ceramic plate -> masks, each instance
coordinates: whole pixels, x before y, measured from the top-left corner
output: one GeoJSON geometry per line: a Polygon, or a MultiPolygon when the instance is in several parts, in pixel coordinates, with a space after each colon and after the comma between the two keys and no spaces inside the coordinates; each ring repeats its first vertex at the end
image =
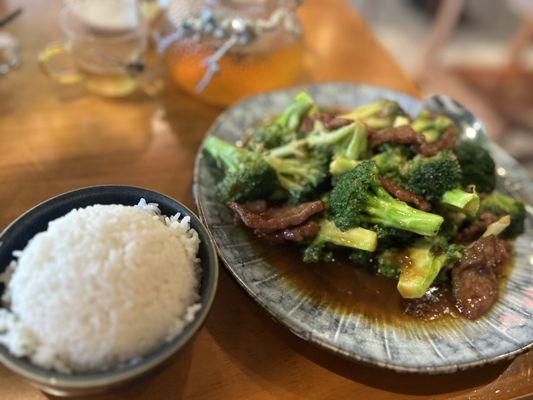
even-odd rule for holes
{"type": "MultiPolygon", "coordinates": [[[[251,297],[279,322],[303,339],[352,360],[405,372],[436,373],[450,372],[511,357],[531,347],[533,343],[533,277],[531,271],[533,260],[533,236],[530,207],[526,232],[517,239],[515,245],[515,265],[503,286],[500,298],[487,315],[474,322],[461,317],[432,322],[388,316],[384,313],[370,315],[357,309],[357,305],[332,303],[325,290],[311,293],[290,282],[288,268],[278,268],[272,256],[276,248],[266,244],[257,243],[241,225],[235,223],[233,213],[216,198],[215,186],[220,176],[199,152],[196,162],[194,192],[200,215],[214,239],[220,256],[228,269],[251,297]]],[[[344,83],[329,83],[269,93],[246,99],[222,114],[208,133],[233,142],[242,138],[247,129],[255,125],[265,117],[280,112],[299,90],[307,90],[322,108],[353,107],[382,98],[397,100],[408,113],[415,115],[422,108],[423,102],[408,95],[376,87],[344,83]]],[[[468,138],[486,142],[497,164],[498,188],[533,203],[533,188],[528,176],[515,161],[500,148],[485,138],[479,124],[465,133],[468,138]]],[[[327,272],[318,271],[322,280],[327,272]]],[[[458,121],[464,125],[469,121],[458,121]]]]}

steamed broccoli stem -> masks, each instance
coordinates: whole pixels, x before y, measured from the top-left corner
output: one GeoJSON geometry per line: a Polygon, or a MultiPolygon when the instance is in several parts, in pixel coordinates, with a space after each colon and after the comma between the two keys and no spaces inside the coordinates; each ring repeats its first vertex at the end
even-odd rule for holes
{"type": "Polygon", "coordinates": [[[346,231],[342,231],[338,228],[335,225],[332,221],[324,220],[320,224],[320,230],[318,236],[318,240],[327,243],[336,244],[334,245],[373,252],[377,246],[377,236],[374,231],[362,228],[353,228],[346,231]]]}
{"type": "Polygon", "coordinates": [[[367,134],[366,127],[360,123],[356,123],[355,128],[351,136],[346,140],[346,144],[340,147],[335,154],[330,164],[330,173],[334,176],[353,168],[358,163],[354,160],[358,160],[367,151],[368,147],[367,134]]]}
{"type": "Polygon", "coordinates": [[[351,137],[348,141],[347,145],[340,150],[337,154],[347,158],[355,160],[359,159],[363,153],[367,150],[368,146],[367,135],[366,127],[362,124],[356,123],[351,137]]]}
{"type": "Polygon", "coordinates": [[[471,192],[464,191],[461,189],[454,189],[444,193],[440,200],[444,204],[450,205],[459,209],[463,210],[465,213],[473,215],[478,211],[480,204],[480,200],[478,195],[475,191],[471,192]]]}
{"type": "Polygon", "coordinates": [[[293,140],[285,145],[273,149],[269,151],[269,155],[276,157],[281,157],[296,156],[301,157],[305,156],[306,152],[310,150],[315,150],[330,153],[334,152],[335,149],[343,144],[355,131],[355,124],[350,124],[330,132],[323,129],[315,130],[302,139],[293,140]]]}
{"type": "Polygon", "coordinates": [[[419,245],[408,250],[408,255],[410,259],[410,265],[408,265],[401,270],[400,277],[397,285],[397,289],[403,298],[418,298],[423,296],[429,288],[437,276],[444,264],[446,257],[442,255],[434,257],[431,251],[431,247],[427,245],[419,245]]]}
{"type": "Polygon", "coordinates": [[[237,171],[242,162],[246,159],[248,151],[237,147],[226,141],[214,136],[210,136],[203,142],[203,147],[213,158],[216,161],[219,168],[223,168],[227,171],[237,171]]]}
{"type": "Polygon", "coordinates": [[[410,118],[406,115],[400,115],[394,118],[393,127],[408,125],[411,123],[410,118]]]}
{"type": "Polygon", "coordinates": [[[336,176],[353,169],[360,162],[355,160],[350,159],[343,156],[337,156],[331,161],[329,168],[330,174],[336,176]]]}
{"type": "Polygon", "coordinates": [[[304,251],[303,258],[304,262],[316,262],[321,261],[324,248],[328,245],[332,245],[371,252],[375,250],[377,246],[377,236],[374,231],[362,228],[353,228],[346,231],[342,231],[330,220],[325,219],[320,222],[320,228],[319,232],[313,241],[304,251]]]}
{"type": "Polygon", "coordinates": [[[381,187],[376,189],[377,196],[373,196],[368,199],[366,211],[368,214],[368,222],[377,223],[389,227],[401,229],[425,236],[432,236],[436,235],[444,219],[439,215],[421,211],[409,206],[404,202],[395,199],[381,187]]]}
{"type": "Polygon", "coordinates": [[[509,238],[512,238],[524,232],[525,227],[526,211],[524,203],[516,199],[514,199],[496,191],[494,191],[484,197],[480,204],[479,213],[480,215],[485,212],[489,212],[499,216],[509,215],[511,219],[510,226],[505,231],[502,236],[509,238]]]}
{"type": "Polygon", "coordinates": [[[352,138],[357,129],[358,138],[354,146],[360,142],[366,141],[366,130],[362,130],[360,124],[351,123],[332,131],[327,131],[323,129],[315,130],[308,134],[304,140],[309,147],[314,149],[329,150],[333,151],[338,146],[342,146],[348,138],[352,138]],[[364,132],[364,138],[362,137],[364,132]]]}
{"type": "Polygon", "coordinates": [[[486,230],[483,234],[482,237],[487,237],[492,235],[497,236],[499,235],[506,230],[511,223],[511,219],[509,215],[505,215],[498,220],[489,225],[486,230]]]}
{"type": "Polygon", "coordinates": [[[377,101],[359,106],[349,113],[341,116],[344,118],[364,122],[369,127],[375,129],[382,129],[388,127],[393,126],[394,122],[398,116],[406,115],[403,109],[399,105],[399,104],[393,101],[385,99],[382,99],[377,101]]]}
{"type": "Polygon", "coordinates": [[[301,92],[295,97],[294,101],[285,108],[280,116],[276,120],[276,124],[277,124],[290,130],[295,130],[299,127],[302,120],[304,116],[308,114],[308,112],[317,110],[315,104],[313,100],[309,94],[305,92],[301,92]]]}
{"type": "Polygon", "coordinates": [[[447,245],[445,238],[437,238],[434,240],[420,239],[411,247],[407,250],[409,263],[402,267],[399,280],[397,286],[398,291],[403,298],[420,298],[425,294],[437,277],[442,269],[455,263],[460,257],[463,250],[463,246],[457,245],[447,245]],[[436,250],[441,250],[439,254],[436,254],[436,250]]]}

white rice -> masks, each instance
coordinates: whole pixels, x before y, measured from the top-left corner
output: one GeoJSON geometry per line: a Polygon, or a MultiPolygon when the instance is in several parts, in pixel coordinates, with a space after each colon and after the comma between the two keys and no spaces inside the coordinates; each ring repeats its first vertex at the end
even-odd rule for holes
{"type": "Polygon", "coordinates": [[[96,205],[70,211],[67,215],[50,222],[47,230],[36,235],[29,242],[25,249],[15,254],[17,260],[12,263],[2,277],[7,287],[2,299],[6,307],[0,310],[0,340],[14,356],[27,357],[36,365],[66,373],[108,370],[145,356],[176,336],[193,317],[200,307],[198,290],[200,273],[197,255],[200,241],[197,233],[189,225],[190,217],[161,217],[157,204],[148,204],[142,199],[137,207],[118,205],[96,205]]]}

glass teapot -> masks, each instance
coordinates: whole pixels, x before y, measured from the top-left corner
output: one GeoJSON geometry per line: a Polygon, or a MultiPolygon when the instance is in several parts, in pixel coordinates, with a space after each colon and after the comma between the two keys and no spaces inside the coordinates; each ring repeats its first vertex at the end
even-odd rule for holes
{"type": "Polygon", "coordinates": [[[295,82],[301,70],[303,47],[300,24],[296,12],[299,0],[173,0],[169,3],[164,19],[164,33],[157,38],[159,52],[164,53],[166,64],[173,81],[186,91],[209,103],[220,105],[228,105],[243,97],[253,94],[291,85],[295,82]]]}

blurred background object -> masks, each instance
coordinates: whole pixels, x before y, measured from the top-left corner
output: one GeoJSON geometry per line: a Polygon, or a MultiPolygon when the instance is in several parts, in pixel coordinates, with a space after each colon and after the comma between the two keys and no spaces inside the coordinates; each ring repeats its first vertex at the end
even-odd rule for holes
{"type": "Polygon", "coordinates": [[[186,0],[171,0],[166,13],[166,25],[159,41],[160,52],[166,52],[166,60],[171,77],[184,90],[209,103],[221,105],[228,105],[248,95],[288,86],[294,83],[300,72],[303,49],[300,25],[296,11],[298,2],[294,0],[204,0],[200,1],[186,0]]]}
{"type": "Polygon", "coordinates": [[[61,84],[69,84],[81,82],[90,92],[108,97],[121,97],[131,94],[138,86],[138,75],[145,70],[145,53],[147,48],[148,34],[146,23],[136,0],[70,0],[65,2],[59,16],[59,23],[65,42],[49,44],[41,53],[39,59],[42,71],[51,79],[61,84]],[[65,61],[69,61],[69,66],[65,67],[65,61]]]}
{"type": "Polygon", "coordinates": [[[533,50],[530,45],[533,38],[533,1],[528,0],[350,0],[351,4],[363,16],[374,33],[401,66],[420,86],[424,94],[443,93],[450,95],[469,108],[485,123],[489,135],[507,149],[533,173],[533,50]]]}
{"type": "Polygon", "coordinates": [[[6,26],[23,12],[21,8],[18,8],[5,15],[0,15],[0,75],[5,75],[12,69],[18,66],[21,61],[21,53],[18,41],[14,36],[6,32],[1,32],[2,28],[6,26]]]}
{"type": "Polygon", "coordinates": [[[138,0],[140,9],[146,20],[151,23],[157,20],[159,16],[163,13],[165,9],[168,5],[168,0],[138,0]]]}

